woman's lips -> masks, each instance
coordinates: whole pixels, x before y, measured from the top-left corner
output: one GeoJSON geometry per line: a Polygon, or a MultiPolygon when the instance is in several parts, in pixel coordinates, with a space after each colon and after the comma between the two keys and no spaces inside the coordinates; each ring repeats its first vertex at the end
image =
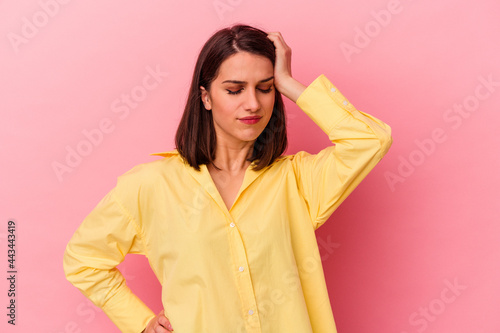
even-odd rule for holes
{"type": "Polygon", "coordinates": [[[260,121],[261,117],[247,117],[243,118],[239,118],[239,122],[240,121],[246,124],[255,124],[260,121]]]}

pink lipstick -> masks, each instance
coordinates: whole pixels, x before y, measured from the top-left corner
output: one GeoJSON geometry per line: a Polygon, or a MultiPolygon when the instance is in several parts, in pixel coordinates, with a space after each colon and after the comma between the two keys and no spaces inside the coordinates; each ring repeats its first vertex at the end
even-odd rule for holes
{"type": "Polygon", "coordinates": [[[246,124],[256,124],[262,118],[258,116],[252,116],[250,117],[239,118],[240,121],[246,124]]]}

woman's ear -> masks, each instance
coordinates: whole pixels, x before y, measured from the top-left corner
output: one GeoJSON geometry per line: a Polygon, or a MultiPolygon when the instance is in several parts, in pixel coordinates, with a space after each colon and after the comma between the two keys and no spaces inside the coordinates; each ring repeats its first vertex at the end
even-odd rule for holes
{"type": "Polygon", "coordinates": [[[203,86],[200,86],[201,96],[202,103],[203,103],[206,110],[211,110],[211,106],[210,101],[209,94],[203,86]]]}

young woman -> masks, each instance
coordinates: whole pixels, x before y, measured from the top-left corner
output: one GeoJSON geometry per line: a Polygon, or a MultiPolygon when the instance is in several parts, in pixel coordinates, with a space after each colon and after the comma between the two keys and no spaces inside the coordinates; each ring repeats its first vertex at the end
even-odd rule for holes
{"type": "Polygon", "coordinates": [[[177,331],[181,333],[296,332],[332,333],[336,331],[315,234],[315,230],[325,223],[332,213],[386,154],[392,143],[391,128],[380,120],[355,108],[323,74],[306,86],[294,79],[291,72],[291,50],[279,32],[268,33],[246,25],[236,25],[216,32],[203,47],[197,61],[186,106],[175,137],[176,149],[159,154],[163,159],[138,165],[118,178],[117,184],[84,220],[69,242],[64,255],[64,268],[67,279],[103,310],[122,332],[144,333],[177,331]],[[292,155],[283,155],[287,145],[285,110],[281,93],[297,104],[333,142],[315,155],[302,151],[292,155]],[[162,310],[157,316],[128,288],[122,275],[116,268],[128,252],[146,255],[153,270],[162,285],[162,310]]]}

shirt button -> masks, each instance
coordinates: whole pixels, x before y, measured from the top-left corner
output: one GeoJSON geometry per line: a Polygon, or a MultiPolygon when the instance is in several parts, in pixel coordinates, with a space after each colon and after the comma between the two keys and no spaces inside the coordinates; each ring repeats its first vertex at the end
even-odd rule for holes
{"type": "Polygon", "coordinates": [[[331,90],[333,92],[337,91],[336,90],[336,89],[332,87],[331,90]]]}
{"type": "Polygon", "coordinates": [[[234,227],[236,225],[234,223],[230,223],[230,227],[234,227]]]}
{"type": "Polygon", "coordinates": [[[348,105],[348,103],[345,99],[343,102],[344,105],[348,105]]]}
{"type": "Polygon", "coordinates": [[[251,315],[254,313],[253,310],[249,310],[248,313],[251,315]]]}
{"type": "Polygon", "coordinates": [[[244,268],[245,267],[240,266],[239,269],[240,272],[243,272],[244,268]]]}

